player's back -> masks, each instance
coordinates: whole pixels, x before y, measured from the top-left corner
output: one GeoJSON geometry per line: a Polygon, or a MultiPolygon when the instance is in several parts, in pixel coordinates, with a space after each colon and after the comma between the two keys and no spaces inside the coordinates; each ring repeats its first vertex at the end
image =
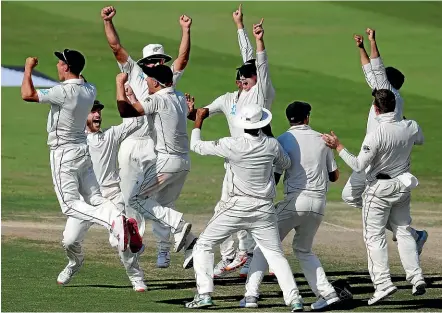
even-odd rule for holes
{"type": "MultiPolygon", "coordinates": [[[[411,161],[410,157],[413,146],[423,144],[424,139],[422,131],[416,121],[410,120],[405,120],[397,121],[393,113],[388,113],[377,116],[380,124],[374,133],[375,139],[377,143],[377,149],[376,154],[370,165],[370,169],[367,174],[367,177],[370,181],[375,179],[378,174],[384,174],[393,178],[404,173],[409,171],[411,161]]],[[[365,144],[362,149],[371,149],[373,148],[365,144]]]]}
{"type": "Polygon", "coordinates": [[[154,102],[148,108],[146,113],[152,115],[154,126],[156,141],[155,149],[159,154],[182,155],[187,155],[189,152],[189,146],[187,130],[187,119],[188,109],[184,95],[180,92],[175,91],[172,87],[168,87],[159,91],[146,100],[147,103],[154,102]]]}
{"type": "MultiPolygon", "coordinates": [[[[86,144],[86,139],[85,128],[87,117],[93,105],[96,95],[96,90],[95,86],[85,82],[81,79],[70,79],[50,89],[47,95],[51,104],[51,109],[48,118],[48,123],[47,127],[48,133],[48,145],[53,149],[60,147],[68,147],[73,145],[86,144]]],[[[40,89],[40,92],[46,92],[40,89]]]]}
{"type": "Polygon", "coordinates": [[[289,154],[291,161],[291,167],[285,171],[284,182],[284,193],[299,192],[306,190],[316,192],[325,195],[327,191],[328,181],[328,174],[336,169],[332,150],[325,145],[320,133],[313,130],[307,125],[297,125],[292,127],[286,132],[279,137],[278,140],[284,149],[289,154]]]}
{"type": "Polygon", "coordinates": [[[273,164],[279,153],[280,147],[276,139],[268,137],[262,134],[256,137],[246,133],[241,136],[234,138],[229,138],[229,142],[231,153],[227,161],[227,176],[229,188],[229,192],[238,195],[246,195],[259,198],[275,198],[275,188],[273,170],[273,164]]]}

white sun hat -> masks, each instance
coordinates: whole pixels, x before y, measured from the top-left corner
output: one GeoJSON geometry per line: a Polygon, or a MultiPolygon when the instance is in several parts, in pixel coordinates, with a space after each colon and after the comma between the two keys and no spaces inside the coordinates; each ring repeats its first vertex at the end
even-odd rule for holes
{"type": "Polygon", "coordinates": [[[164,48],[161,44],[148,44],[143,48],[142,53],[143,57],[139,60],[138,59],[137,63],[143,63],[149,59],[164,59],[166,64],[168,62],[173,58],[165,53],[164,48]]]}
{"type": "Polygon", "coordinates": [[[258,105],[249,105],[240,110],[235,117],[233,121],[234,126],[243,129],[259,129],[269,124],[272,118],[272,115],[270,111],[258,105]]]}

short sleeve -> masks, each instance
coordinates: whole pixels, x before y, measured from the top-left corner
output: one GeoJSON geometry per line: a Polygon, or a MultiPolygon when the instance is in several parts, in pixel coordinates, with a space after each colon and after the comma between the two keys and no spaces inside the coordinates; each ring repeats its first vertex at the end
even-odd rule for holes
{"type": "Polygon", "coordinates": [[[41,89],[37,90],[38,100],[39,98],[39,103],[44,103],[62,106],[64,102],[66,97],[66,94],[64,90],[62,85],[58,85],[48,89],[41,89]]]}

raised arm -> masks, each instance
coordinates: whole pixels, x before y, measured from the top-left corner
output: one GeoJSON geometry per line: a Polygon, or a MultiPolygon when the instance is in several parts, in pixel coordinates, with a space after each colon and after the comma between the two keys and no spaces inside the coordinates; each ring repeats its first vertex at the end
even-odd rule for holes
{"type": "Polygon", "coordinates": [[[183,71],[186,67],[190,58],[191,40],[190,30],[192,22],[192,19],[186,15],[181,15],[179,21],[182,31],[182,37],[179,49],[179,54],[173,64],[173,71],[178,72],[183,71]]]}
{"type": "Polygon", "coordinates": [[[35,57],[28,57],[25,63],[25,67],[23,79],[21,87],[21,96],[24,101],[29,102],[39,102],[39,98],[37,92],[37,91],[34,87],[32,79],[32,70],[36,67],[38,63],[38,59],[35,57]]]}
{"type": "Polygon", "coordinates": [[[386,70],[379,52],[376,41],[375,34],[375,30],[373,29],[367,28],[366,32],[370,41],[371,51],[370,62],[374,77],[374,86],[372,89],[376,88],[377,89],[385,89],[392,90],[392,87],[387,77],[386,70]]]}
{"type": "Polygon", "coordinates": [[[232,14],[235,25],[236,24],[237,28],[238,44],[239,42],[240,51],[243,62],[244,63],[254,58],[254,54],[253,47],[249,39],[246,31],[244,27],[243,21],[242,4],[240,4],[238,9],[232,14]]]}
{"type": "Polygon", "coordinates": [[[101,16],[104,22],[104,27],[105,33],[108,43],[114,54],[117,61],[121,64],[125,64],[128,60],[129,56],[127,52],[123,47],[120,42],[119,36],[116,31],[112,20],[116,13],[116,9],[112,6],[108,6],[101,10],[101,16]]]}
{"type": "Polygon", "coordinates": [[[376,84],[376,78],[372,70],[372,65],[371,67],[370,59],[365,49],[362,35],[354,35],[354,39],[358,48],[360,55],[360,60],[365,79],[367,83],[372,90],[375,88],[376,84]]]}
{"type": "Polygon", "coordinates": [[[118,109],[122,118],[135,117],[141,116],[145,115],[144,109],[138,101],[132,104],[130,102],[127,98],[125,92],[125,83],[127,82],[128,76],[126,73],[119,73],[116,78],[116,96],[118,109]]]}
{"type": "Polygon", "coordinates": [[[264,30],[262,26],[264,19],[261,19],[260,24],[253,24],[253,33],[256,40],[256,57],[257,79],[257,88],[259,88],[258,97],[258,103],[263,105],[266,108],[270,110],[273,100],[275,93],[274,87],[273,87],[269,72],[269,67],[267,55],[265,50],[264,37],[264,30]]]}

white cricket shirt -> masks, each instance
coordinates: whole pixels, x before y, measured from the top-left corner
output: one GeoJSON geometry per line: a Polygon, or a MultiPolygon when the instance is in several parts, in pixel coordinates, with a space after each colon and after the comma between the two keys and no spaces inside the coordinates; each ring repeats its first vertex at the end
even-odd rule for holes
{"type": "Polygon", "coordinates": [[[112,126],[106,129],[93,133],[87,133],[87,142],[89,147],[89,151],[93,165],[93,169],[102,192],[113,187],[119,187],[120,177],[119,179],[117,161],[118,149],[121,142],[136,131],[144,124],[144,117],[136,117],[130,122],[122,123],[116,126],[112,126]]]}
{"type": "MultiPolygon", "coordinates": [[[[118,63],[120,71],[128,74],[128,81],[136,97],[140,102],[145,99],[149,96],[147,84],[145,80],[146,76],[142,70],[134,60],[129,56],[127,62],[123,64],[118,63]]],[[[145,119],[144,123],[141,128],[130,136],[127,138],[134,138],[150,136],[153,129],[153,122],[151,116],[146,116],[143,118],[145,119]]],[[[182,76],[185,71],[175,71],[173,63],[171,67],[173,74],[173,85],[175,86],[182,76]]],[[[125,118],[124,121],[130,122],[131,118],[125,118]]]]}
{"type": "MultiPolygon", "coordinates": [[[[299,192],[305,190],[320,193],[318,194],[325,195],[328,189],[329,176],[328,174],[336,170],[337,166],[334,158],[333,151],[325,145],[320,133],[313,130],[307,125],[299,125],[288,128],[290,129],[278,137],[278,141],[288,154],[291,160],[291,167],[285,170],[284,179],[284,193],[287,194],[294,192],[299,192]]],[[[282,169],[275,168],[275,172],[282,174],[282,169]]]]}
{"type": "Polygon", "coordinates": [[[193,129],[191,137],[191,150],[201,155],[212,155],[225,158],[228,195],[233,196],[248,196],[263,199],[273,199],[276,195],[273,168],[273,164],[283,169],[289,168],[291,164],[290,158],[275,138],[271,138],[261,134],[257,137],[244,133],[239,137],[227,137],[214,141],[202,141],[200,137],[200,129],[193,129]]]}
{"type": "Polygon", "coordinates": [[[243,135],[243,129],[239,129],[233,125],[232,121],[235,117],[237,111],[242,109],[244,106],[253,105],[258,105],[270,110],[275,95],[275,91],[272,84],[269,73],[268,59],[265,49],[264,51],[256,53],[257,77],[257,83],[248,91],[242,90],[241,93],[236,92],[229,92],[217,98],[210,104],[205,107],[209,109],[209,114],[212,115],[218,113],[224,113],[227,119],[231,136],[236,137],[243,135]]]}
{"type": "Polygon", "coordinates": [[[379,124],[375,131],[367,134],[365,138],[358,156],[354,156],[345,149],[341,150],[339,154],[342,159],[356,172],[362,172],[369,166],[366,175],[368,181],[374,181],[379,173],[389,175],[392,179],[410,170],[410,156],[414,144],[419,145],[423,144],[424,139],[422,131],[417,123],[412,120],[397,120],[394,112],[378,115],[376,119],[379,124]]]}
{"type": "Polygon", "coordinates": [[[47,143],[52,150],[60,147],[67,148],[77,145],[87,144],[85,130],[87,118],[96,97],[96,87],[89,83],[85,83],[83,79],[69,79],[49,89],[41,89],[37,90],[38,97],[40,103],[46,103],[51,105],[47,123],[48,140],[47,143]]]}
{"type": "Polygon", "coordinates": [[[153,120],[154,132],[156,139],[155,151],[159,154],[187,155],[189,151],[187,128],[187,119],[188,109],[184,94],[175,90],[173,87],[164,88],[149,96],[140,102],[146,115],[151,115],[153,120]]]}
{"type": "MultiPolygon", "coordinates": [[[[398,90],[395,89],[390,83],[387,78],[385,67],[380,56],[379,58],[370,59],[370,63],[363,66],[363,70],[365,75],[365,78],[368,84],[372,89],[387,89],[393,92],[395,96],[396,102],[395,114],[395,118],[399,121],[403,119],[403,104],[404,102],[398,90]]],[[[378,120],[376,119],[376,115],[375,110],[372,103],[369,113],[367,124],[366,134],[375,130],[379,124],[378,120]]]]}

